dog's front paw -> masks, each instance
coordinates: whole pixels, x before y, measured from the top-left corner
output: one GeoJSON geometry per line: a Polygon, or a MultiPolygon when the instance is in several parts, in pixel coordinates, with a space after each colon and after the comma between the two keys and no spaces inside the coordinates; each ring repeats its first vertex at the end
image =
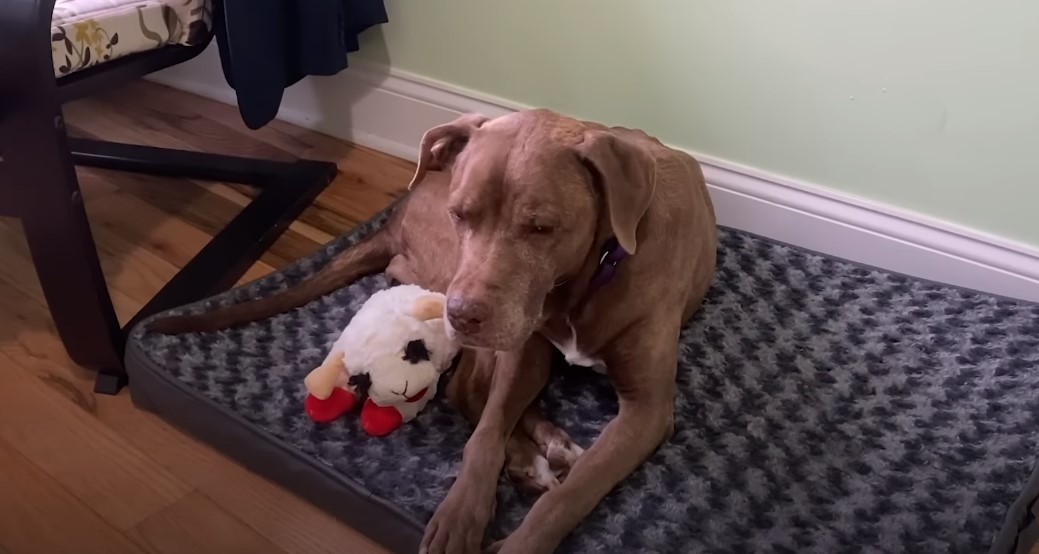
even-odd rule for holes
{"type": "Polygon", "coordinates": [[[584,449],[570,439],[571,438],[563,432],[561,436],[546,443],[545,456],[552,471],[560,481],[564,480],[577,460],[583,454],[584,449]]]}
{"type": "Polygon", "coordinates": [[[559,480],[552,470],[549,462],[537,445],[524,434],[514,434],[507,443],[506,454],[506,472],[512,480],[521,490],[534,495],[539,495],[559,485],[559,480]]]}
{"type": "Polygon", "coordinates": [[[559,480],[550,466],[550,462],[539,453],[535,453],[530,459],[516,460],[511,460],[506,469],[507,474],[520,489],[530,494],[539,495],[559,485],[559,480]]]}
{"type": "Polygon", "coordinates": [[[480,554],[486,526],[493,515],[493,496],[490,504],[464,490],[452,488],[427,525],[420,549],[420,554],[480,554]]]}

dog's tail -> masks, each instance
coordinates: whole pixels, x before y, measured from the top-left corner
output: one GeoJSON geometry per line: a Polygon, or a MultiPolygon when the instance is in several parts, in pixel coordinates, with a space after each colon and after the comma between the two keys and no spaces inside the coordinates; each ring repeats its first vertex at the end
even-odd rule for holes
{"type": "Polygon", "coordinates": [[[317,273],[307,280],[267,297],[251,300],[200,314],[164,317],[149,322],[146,327],[150,331],[168,334],[219,330],[234,327],[286,312],[343,287],[360,278],[384,270],[393,256],[391,237],[384,227],[338,255],[317,273]]]}

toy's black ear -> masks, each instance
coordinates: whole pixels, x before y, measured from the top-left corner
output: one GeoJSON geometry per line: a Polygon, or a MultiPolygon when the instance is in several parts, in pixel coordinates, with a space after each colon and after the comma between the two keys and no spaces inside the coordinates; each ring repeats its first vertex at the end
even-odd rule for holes
{"type": "Polygon", "coordinates": [[[419,339],[408,342],[405,348],[403,359],[413,364],[417,364],[423,361],[430,361],[430,355],[425,343],[423,340],[419,339]]]}
{"type": "Polygon", "coordinates": [[[366,396],[371,388],[372,383],[370,375],[367,373],[361,373],[359,374],[353,375],[349,378],[348,383],[351,386],[355,388],[356,392],[362,396],[366,396]]]}

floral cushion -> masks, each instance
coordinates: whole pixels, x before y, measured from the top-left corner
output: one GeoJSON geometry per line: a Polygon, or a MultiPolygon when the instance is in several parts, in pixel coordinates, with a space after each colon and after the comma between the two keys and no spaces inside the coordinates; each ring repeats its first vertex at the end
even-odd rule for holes
{"type": "Polygon", "coordinates": [[[127,55],[155,49],[172,44],[190,45],[204,39],[210,27],[212,18],[211,0],[57,0],[52,19],[52,53],[55,75],[60,77],[127,55]]]}

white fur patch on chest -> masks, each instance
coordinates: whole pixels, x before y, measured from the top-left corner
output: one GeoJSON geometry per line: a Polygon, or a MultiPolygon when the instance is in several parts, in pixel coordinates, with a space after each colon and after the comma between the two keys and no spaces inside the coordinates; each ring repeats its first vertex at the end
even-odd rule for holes
{"type": "Polygon", "coordinates": [[[605,373],[606,367],[604,362],[600,359],[592,357],[580,351],[578,347],[576,331],[572,325],[568,324],[570,332],[568,339],[562,342],[551,339],[550,340],[563,355],[569,364],[590,368],[595,371],[601,373],[605,373]]]}

